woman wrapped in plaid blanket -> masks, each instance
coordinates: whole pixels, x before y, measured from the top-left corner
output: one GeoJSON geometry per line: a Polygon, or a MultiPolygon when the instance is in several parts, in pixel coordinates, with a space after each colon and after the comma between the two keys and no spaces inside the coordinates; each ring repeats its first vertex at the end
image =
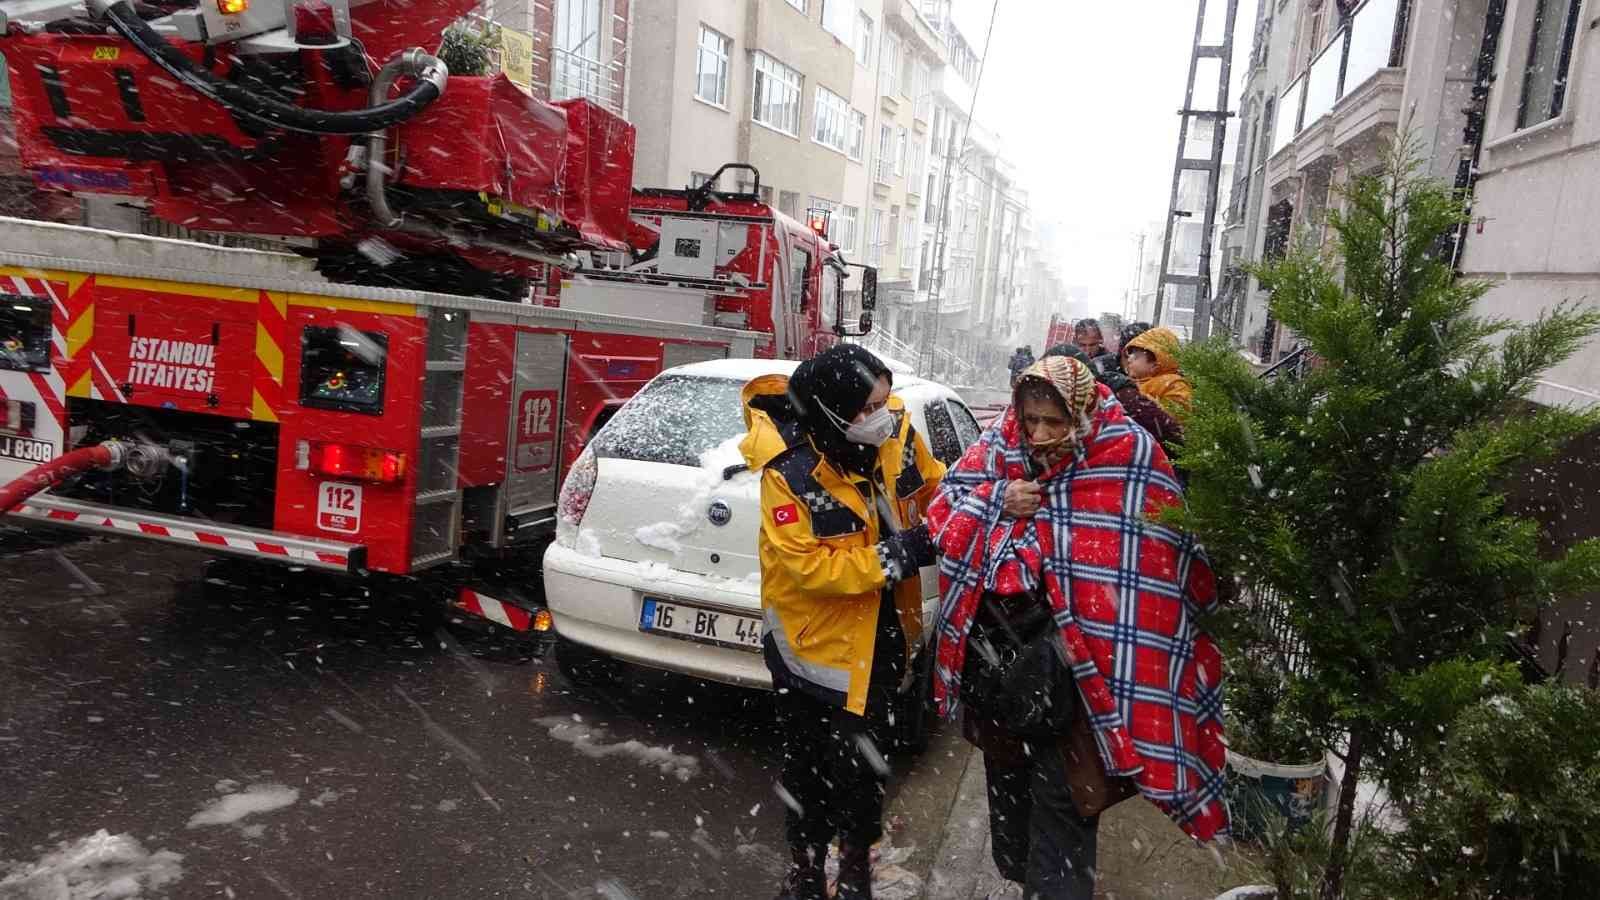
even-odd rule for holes
{"type": "Polygon", "coordinates": [[[1174,471],[1158,442],[1127,418],[1119,404],[1080,361],[1049,356],[1022,373],[1011,406],[947,475],[927,518],[940,548],[943,600],[937,637],[935,697],[946,717],[964,711],[964,731],[985,753],[995,860],[1005,877],[1027,884],[1029,897],[1091,898],[1098,811],[1137,790],[1200,841],[1226,834],[1220,656],[1196,618],[1217,604],[1212,570],[1194,538],[1158,523],[1159,510],[1183,501],[1174,471]],[[1018,704],[1016,671],[1066,686],[1053,706],[1051,685],[1023,686],[1038,702],[1018,704]],[[1043,665],[1028,649],[1048,646],[1043,665]]]}

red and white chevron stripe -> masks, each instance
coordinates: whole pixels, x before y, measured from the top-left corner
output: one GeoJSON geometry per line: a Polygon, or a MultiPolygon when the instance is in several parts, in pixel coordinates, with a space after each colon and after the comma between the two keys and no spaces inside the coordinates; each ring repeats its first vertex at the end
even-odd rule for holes
{"type": "Polygon", "coordinates": [[[26,503],[16,513],[59,523],[133,534],[216,549],[225,549],[266,556],[282,558],[285,562],[299,562],[326,568],[349,569],[350,554],[316,550],[200,529],[188,529],[139,520],[135,518],[48,508],[26,503]]]}
{"type": "Polygon", "coordinates": [[[534,614],[514,604],[507,603],[466,588],[461,588],[455,605],[466,612],[520,632],[529,632],[533,627],[534,614]]]}

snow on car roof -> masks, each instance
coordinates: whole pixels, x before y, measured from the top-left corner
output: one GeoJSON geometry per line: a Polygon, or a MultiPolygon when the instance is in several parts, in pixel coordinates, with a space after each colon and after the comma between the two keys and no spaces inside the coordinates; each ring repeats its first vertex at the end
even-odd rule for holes
{"type": "MultiPolygon", "coordinates": [[[[682,365],[666,370],[675,374],[713,378],[724,378],[747,381],[766,374],[791,375],[799,365],[798,361],[766,359],[737,358],[714,360],[682,365]]],[[[894,383],[896,390],[936,384],[912,375],[895,372],[894,383]]]]}

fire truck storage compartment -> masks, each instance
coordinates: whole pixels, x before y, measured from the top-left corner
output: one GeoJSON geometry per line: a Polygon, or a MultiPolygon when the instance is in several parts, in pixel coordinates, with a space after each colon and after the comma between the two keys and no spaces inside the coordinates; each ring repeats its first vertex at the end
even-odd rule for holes
{"type": "Polygon", "coordinates": [[[74,397],[68,399],[68,419],[80,437],[75,446],[87,446],[115,438],[163,446],[184,461],[147,480],[134,477],[125,469],[90,472],[53,490],[55,495],[114,506],[203,519],[246,527],[272,529],[276,494],[279,425],[272,423],[74,397]]]}
{"type": "Polygon", "coordinates": [[[398,128],[395,144],[401,160],[396,187],[431,205],[446,197],[487,202],[486,214],[519,220],[548,238],[551,224],[560,223],[568,241],[625,249],[624,235],[628,227],[634,144],[627,122],[583,100],[550,106],[527,95],[504,76],[452,78],[444,96],[398,128]]]}

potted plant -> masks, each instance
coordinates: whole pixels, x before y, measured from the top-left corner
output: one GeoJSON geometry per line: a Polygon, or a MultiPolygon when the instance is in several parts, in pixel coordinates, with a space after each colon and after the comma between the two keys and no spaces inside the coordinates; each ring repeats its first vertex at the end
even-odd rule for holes
{"type": "Polygon", "coordinates": [[[1273,817],[1282,818],[1287,829],[1294,833],[1307,826],[1326,799],[1327,767],[1324,747],[1307,721],[1297,711],[1292,698],[1294,676],[1286,671],[1279,658],[1260,642],[1238,643],[1224,642],[1226,696],[1224,718],[1228,746],[1227,767],[1227,794],[1235,838],[1260,842],[1267,834],[1273,817]]]}

